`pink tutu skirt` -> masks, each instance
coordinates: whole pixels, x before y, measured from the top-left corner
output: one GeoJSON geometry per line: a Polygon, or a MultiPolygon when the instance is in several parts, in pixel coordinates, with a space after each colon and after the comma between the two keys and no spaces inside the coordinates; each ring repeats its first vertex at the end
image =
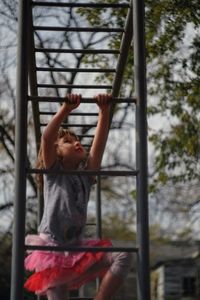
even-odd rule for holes
{"type": "MultiPolygon", "coordinates": [[[[25,258],[25,268],[30,271],[34,271],[35,273],[29,277],[24,286],[27,290],[34,292],[39,295],[44,295],[48,289],[61,285],[66,284],[69,290],[75,289],[79,289],[81,285],[85,284],[90,281],[95,279],[97,277],[103,277],[107,271],[109,267],[102,263],[106,254],[105,252],[67,252],[45,251],[34,250],[25,258]]],[[[30,245],[51,246],[58,246],[55,242],[44,239],[37,235],[28,235],[26,239],[26,244],[30,245]]],[[[97,246],[106,247],[113,246],[109,240],[81,240],[72,246],[92,246],[90,247],[97,246]]]]}

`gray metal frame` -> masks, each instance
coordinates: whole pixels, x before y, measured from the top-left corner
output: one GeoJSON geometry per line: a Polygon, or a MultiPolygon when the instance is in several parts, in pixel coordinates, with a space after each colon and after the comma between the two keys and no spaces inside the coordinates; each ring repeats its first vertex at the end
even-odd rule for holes
{"type": "Polygon", "coordinates": [[[145,9],[144,0],[133,0],[133,27],[134,35],[133,33],[134,43],[134,71],[135,93],[137,99],[136,108],[136,167],[139,171],[139,172],[136,178],[137,184],[137,234],[138,252],[137,256],[138,280],[138,299],[145,300],[150,300],[150,281],[149,258],[149,232],[148,209],[148,169],[147,146],[147,104],[146,81],[146,77],[145,34],[145,9]]]}
{"type": "MultiPolygon", "coordinates": [[[[69,250],[78,251],[100,251],[98,247],[87,248],[63,247],[56,248],[28,246],[24,246],[25,227],[26,187],[26,176],[30,173],[46,172],[39,170],[32,169],[27,171],[24,158],[27,156],[26,144],[27,138],[27,113],[28,101],[32,102],[37,148],[38,148],[40,136],[40,126],[39,115],[43,113],[39,111],[38,103],[41,101],[51,101],[62,102],[63,98],[57,97],[53,98],[49,97],[38,97],[37,89],[45,86],[37,83],[36,71],[59,71],[59,68],[52,69],[46,68],[37,68],[34,53],[36,51],[45,51],[45,49],[35,49],[33,35],[33,30],[62,30],[58,28],[34,27],[33,28],[31,6],[86,7],[129,7],[125,28],[118,30],[124,32],[121,44],[117,68],[108,70],[90,69],[88,71],[96,72],[115,72],[115,77],[112,88],[114,98],[113,103],[111,117],[113,113],[115,104],[121,102],[136,102],[136,134],[137,138],[136,147],[136,156],[137,170],[129,171],[110,171],[88,172],[93,175],[97,175],[97,198],[96,203],[97,225],[96,232],[98,237],[101,237],[101,175],[118,176],[136,176],[137,188],[137,246],[128,248],[126,247],[118,247],[101,249],[101,251],[124,251],[137,253],[138,281],[138,300],[150,300],[149,246],[148,217],[148,185],[147,146],[147,119],[146,108],[147,104],[146,93],[146,68],[145,55],[144,0],[131,0],[129,6],[125,3],[120,4],[70,3],[34,2],[30,0],[19,0],[18,55],[17,79],[16,122],[16,138],[15,189],[14,218],[13,241],[12,273],[11,288],[11,300],[23,300],[24,262],[24,253],[26,249],[41,249],[45,250],[52,249],[55,251],[69,250]],[[132,40],[132,36],[134,36],[134,67],[135,99],[131,98],[126,99],[118,98],[129,48],[132,40]],[[28,96],[28,68],[29,72],[30,92],[31,96],[28,96]]],[[[86,69],[74,69],[66,68],[62,71],[68,72],[72,71],[83,72],[87,72],[86,69]]],[[[86,103],[91,103],[93,99],[87,98],[82,101],[86,103]]],[[[90,28],[78,28],[79,31],[90,31],[90,28]]],[[[96,31],[104,30],[109,31],[109,29],[101,28],[103,29],[95,28],[96,31]]],[[[89,88],[83,85],[78,86],[82,88],[89,88]]],[[[62,88],[62,85],[53,86],[62,88]]],[[[83,52],[80,49],[76,51],[83,52]]],[[[40,217],[42,208],[40,208],[40,217]]]]}
{"type": "Polygon", "coordinates": [[[27,106],[28,84],[28,39],[29,17],[30,8],[27,0],[19,1],[19,14],[18,37],[18,51],[17,80],[16,110],[15,149],[15,191],[14,214],[13,242],[12,255],[12,274],[11,299],[15,300],[18,299],[23,299],[24,264],[24,254],[25,218],[26,196],[26,163],[25,159],[27,155],[26,145],[27,143],[27,106]]]}

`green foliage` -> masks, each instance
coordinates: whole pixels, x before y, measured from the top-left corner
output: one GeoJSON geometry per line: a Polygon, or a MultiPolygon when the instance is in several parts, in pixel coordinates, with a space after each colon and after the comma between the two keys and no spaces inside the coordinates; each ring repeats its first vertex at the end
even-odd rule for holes
{"type": "Polygon", "coordinates": [[[191,181],[198,178],[199,151],[200,103],[199,105],[200,83],[199,77],[200,69],[200,62],[199,58],[200,52],[199,37],[196,29],[198,25],[198,20],[200,13],[198,1],[154,1],[154,4],[148,12],[148,16],[155,22],[157,30],[152,26],[151,22],[147,22],[148,61],[151,68],[149,75],[151,79],[149,86],[149,94],[159,99],[148,108],[151,115],[165,116],[167,118],[165,129],[156,130],[158,131],[150,136],[150,140],[154,145],[156,150],[155,163],[155,171],[154,184],[159,183],[166,184],[167,180],[180,181],[191,181]],[[158,64],[152,66],[156,60],[158,64]]]}
{"type": "MultiPolygon", "coordinates": [[[[145,21],[146,27],[147,70],[149,103],[148,110],[150,116],[156,116],[158,119],[165,118],[167,123],[162,130],[158,128],[152,135],[150,131],[149,138],[155,148],[155,170],[151,173],[155,174],[151,187],[155,189],[155,185],[159,183],[166,184],[168,180],[173,180],[174,182],[192,180],[198,177],[199,151],[199,131],[200,103],[199,99],[200,91],[200,47],[199,28],[200,10],[199,1],[195,0],[191,1],[187,0],[145,0],[146,8],[146,17],[145,21]]],[[[105,15],[111,26],[123,26],[126,14],[126,10],[111,10],[106,15],[104,10],[100,12],[96,10],[95,15],[89,10],[82,9],[81,13],[86,15],[88,21],[92,26],[105,25],[105,15]]],[[[128,90],[133,92],[132,75],[132,70],[133,58],[131,48],[122,88],[122,95],[128,90]]],[[[109,44],[110,49],[119,48],[119,40],[114,35],[109,44]]],[[[110,62],[108,58],[99,57],[98,64],[103,67],[110,62]]],[[[112,81],[112,77],[104,77],[104,81],[112,81]]],[[[102,81],[102,76],[97,79],[102,81]]]]}
{"type": "Polygon", "coordinates": [[[121,219],[118,215],[114,214],[107,216],[103,221],[102,227],[103,237],[115,240],[130,241],[136,240],[135,239],[136,236],[135,233],[131,228],[130,225],[133,223],[132,220],[127,220],[121,219]]]}
{"type": "MultiPolygon", "coordinates": [[[[163,189],[171,191],[172,187],[176,190],[176,186],[191,186],[191,191],[189,204],[187,197],[183,195],[177,208],[177,213],[181,208],[181,204],[187,212],[192,212],[189,217],[196,219],[193,208],[196,209],[198,195],[196,189],[196,184],[199,180],[200,120],[200,103],[199,99],[200,91],[200,37],[199,32],[200,8],[198,0],[145,0],[146,9],[145,21],[146,37],[147,81],[149,125],[149,140],[153,147],[149,184],[150,200],[155,198],[160,207],[173,215],[174,202],[176,204],[176,198],[172,197],[168,197],[168,192],[163,196],[163,189]]],[[[121,96],[134,94],[134,89],[132,80],[133,76],[133,59],[132,48],[130,51],[121,89],[121,96]]],[[[111,10],[107,15],[107,19],[111,25],[118,26],[123,26],[126,14],[126,10],[111,10]]],[[[83,10],[82,13],[86,15],[90,23],[94,26],[102,25],[104,21],[101,14],[97,14],[94,19],[89,11],[83,10]]],[[[112,67],[112,61],[104,57],[98,57],[98,67],[112,67]]],[[[119,39],[113,36],[108,46],[112,49],[119,49],[119,39]]],[[[112,77],[104,76],[97,77],[97,79],[108,83],[112,81],[112,77]]],[[[184,234],[179,237],[184,239],[189,233],[183,227],[184,234]]],[[[132,191],[133,198],[135,198],[135,191],[132,191]]]]}
{"type": "Polygon", "coordinates": [[[166,243],[166,244],[170,242],[170,238],[165,235],[163,235],[163,231],[160,225],[161,224],[152,224],[154,225],[150,225],[149,232],[150,239],[151,243],[153,241],[159,242],[163,244],[166,243]]]}

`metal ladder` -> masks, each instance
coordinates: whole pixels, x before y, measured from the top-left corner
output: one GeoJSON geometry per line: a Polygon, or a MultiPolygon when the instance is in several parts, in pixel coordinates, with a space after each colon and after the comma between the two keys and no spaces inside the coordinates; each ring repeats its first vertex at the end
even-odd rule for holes
{"type": "MultiPolygon", "coordinates": [[[[75,88],[111,89],[113,97],[111,115],[111,119],[114,112],[115,104],[120,103],[135,103],[136,107],[136,156],[137,170],[133,171],[101,171],[95,172],[87,171],[87,173],[97,176],[97,194],[100,195],[100,181],[102,175],[115,176],[136,176],[137,198],[137,247],[121,247],[105,248],[101,251],[107,251],[117,252],[122,251],[135,252],[137,256],[137,268],[138,300],[150,300],[149,249],[148,226],[148,203],[147,180],[147,133],[146,110],[146,83],[144,14],[144,0],[131,0],[130,3],[101,3],[53,2],[43,1],[19,0],[18,56],[17,81],[16,124],[15,194],[14,213],[13,246],[11,290],[11,300],[23,300],[24,264],[24,258],[25,250],[30,249],[42,249],[42,247],[30,246],[24,245],[25,230],[26,186],[26,179],[29,174],[37,173],[38,170],[29,168],[25,163],[25,157],[27,157],[27,121],[28,103],[31,102],[32,108],[37,149],[38,149],[40,141],[42,124],[40,118],[44,114],[50,115],[52,112],[42,112],[39,107],[39,103],[44,102],[63,102],[64,98],[59,95],[58,90],[64,88],[70,91],[75,88]],[[34,44],[34,32],[39,31],[63,31],[67,28],[63,28],[56,26],[35,26],[33,22],[32,8],[35,7],[48,7],[72,8],[76,7],[95,8],[110,8],[117,9],[122,7],[127,9],[127,16],[124,28],[107,28],[96,27],[91,28],[81,27],[70,27],[66,30],[73,32],[118,32],[122,33],[121,45],[119,51],[104,49],[93,50],[87,49],[54,49],[36,48],[34,44]],[[61,68],[56,68],[38,67],[35,54],[40,52],[51,53],[80,53],[78,54],[113,53],[118,54],[118,59],[116,67],[112,69],[61,68]],[[98,85],[93,85],[87,86],[83,84],[76,85],[72,84],[63,85],[57,84],[48,84],[38,83],[37,74],[40,71],[46,72],[49,71],[53,72],[60,71],[69,73],[76,72],[82,72],[86,74],[89,72],[114,72],[115,75],[112,86],[98,85]],[[132,38],[134,42],[134,63],[135,67],[134,72],[135,98],[118,98],[119,94],[128,52],[131,46],[132,38]],[[38,90],[42,88],[53,88],[58,92],[56,97],[38,96],[38,90]]],[[[97,235],[101,238],[101,212],[100,201],[97,201],[97,235]]],[[[75,247],[60,248],[56,250],[91,251],[99,251],[98,247],[87,248],[83,247],[78,249],[75,247]]],[[[82,103],[92,103],[94,99],[87,97],[82,97],[82,103]]],[[[73,297],[70,299],[88,299],[90,298],[73,297]]],[[[40,219],[42,212],[42,207],[40,207],[39,214],[40,219]]],[[[80,171],[74,171],[73,174],[80,174],[80,171]]],[[[86,134],[82,137],[93,137],[86,134]]],[[[43,248],[48,251],[48,246],[43,248]]],[[[91,113],[85,113],[88,117],[91,113]]],[[[84,113],[77,113],[80,115],[84,115],[84,113]]],[[[86,124],[87,127],[92,124],[86,124]]],[[[80,127],[84,127],[81,123],[80,127]]]]}

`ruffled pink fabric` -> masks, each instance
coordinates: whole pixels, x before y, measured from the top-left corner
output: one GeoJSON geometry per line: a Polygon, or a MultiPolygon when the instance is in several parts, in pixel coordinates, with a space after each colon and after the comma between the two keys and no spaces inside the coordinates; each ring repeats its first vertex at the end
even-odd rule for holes
{"type": "MultiPolygon", "coordinates": [[[[35,271],[35,273],[29,277],[25,284],[25,288],[38,294],[46,294],[47,289],[63,284],[67,284],[69,290],[72,289],[78,289],[82,285],[98,277],[102,277],[107,272],[108,268],[104,266],[101,267],[101,262],[106,254],[103,252],[65,252],[41,251],[35,250],[25,258],[25,268],[31,271],[35,271]]],[[[109,240],[84,240],[76,243],[76,246],[96,246],[106,247],[113,246],[109,240]]],[[[57,244],[51,241],[47,241],[36,235],[29,235],[26,239],[26,244],[33,245],[41,245],[56,246],[57,244]]]]}

